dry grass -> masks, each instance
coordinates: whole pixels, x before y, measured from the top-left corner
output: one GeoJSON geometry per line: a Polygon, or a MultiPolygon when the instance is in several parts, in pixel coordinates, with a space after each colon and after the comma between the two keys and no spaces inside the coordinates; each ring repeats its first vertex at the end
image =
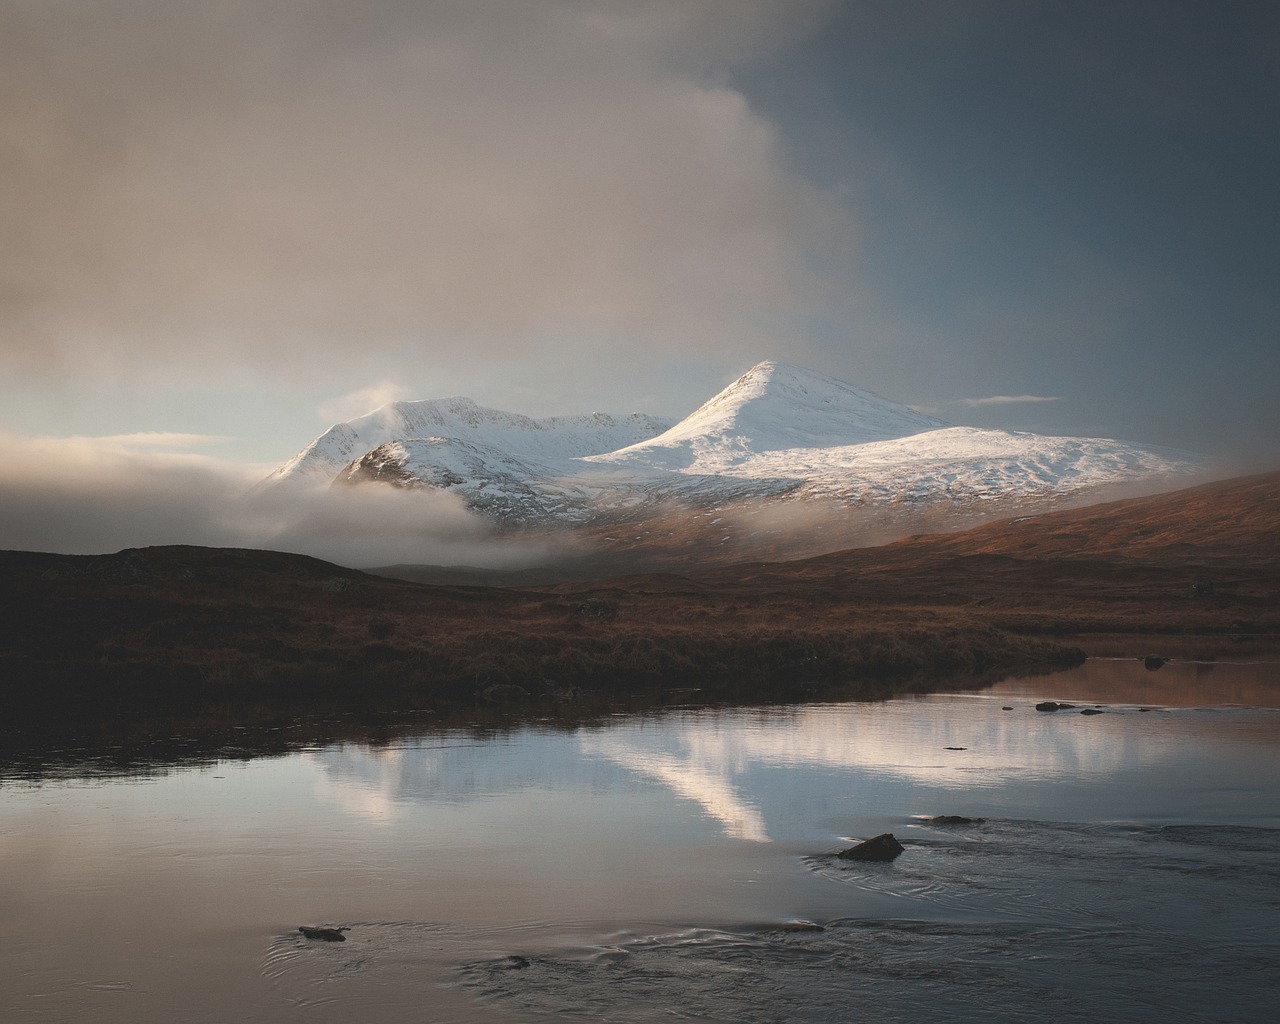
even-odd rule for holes
{"type": "Polygon", "coordinates": [[[477,709],[617,701],[662,704],[673,690],[695,689],[704,701],[746,702],[885,695],[902,689],[973,685],[1011,671],[1069,662],[1085,651],[1122,655],[1232,656],[1280,651],[1280,474],[1185,492],[787,563],[742,565],[687,574],[637,575],[583,583],[523,588],[431,587],[345,570],[317,560],[269,552],[172,547],[86,557],[0,552],[0,676],[8,730],[27,728],[53,713],[91,718],[158,709],[180,716],[211,705],[254,709],[259,718],[297,707],[477,709]]]}
{"type": "Polygon", "coordinates": [[[263,700],[392,698],[441,707],[602,692],[616,697],[693,687],[715,700],[801,699],[815,695],[871,695],[963,678],[971,680],[1032,662],[1060,662],[1072,656],[1057,646],[1008,633],[964,615],[862,608],[828,599],[753,591],[726,595],[703,587],[646,591],[643,579],[575,592],[426,587],[349,572],[312,560],[270,553],[164,548],[94,559],[16,554],[7,557],[0,663],[10,707],[56,704],[104,711],[160,701],[175,706],[213,699],[263,700]]]}

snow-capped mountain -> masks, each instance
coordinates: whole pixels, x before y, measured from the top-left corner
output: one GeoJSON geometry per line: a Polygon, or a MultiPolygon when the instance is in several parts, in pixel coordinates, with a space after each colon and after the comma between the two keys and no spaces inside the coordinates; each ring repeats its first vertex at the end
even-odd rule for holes
{"type": "Polygon", "coordinates": [[[467,398],[455,398],[391,403],[356,419],[334,425],[277,470],[271,479],[312,478],[333,479],[344,469],[385,442],[427,438],[448,438],[480,445],[522,459],[560,461],[616,449],[659,434],[669,424],[646,415],[613,416],[598,414],[536,418],[486,408],[467,398]]]}
{"type": "Polygon", "coordinates": [[[950,425],[827,376],[769,360],[758,364],[673,427],[649,416],[586,415],[537,419],[484,408],[467,399],[393,403],[363,417],[331,428],[272,475],[278,481],[309,479],[354,486],[375,482],[413,489],[449,490],[462,496],[473,509],[502,525],[583,524],[641,515],[669,502],[702,510],[746,498],[791,501],[822,499],[852,506],[894,504],[914,507],[967,506],[1075,496],[1102,486],[1176,477],[1198,467],[1192,455],[1107,439],[1054,437],[950,425]]]}
{"type": "Polygon", "coordinates": [[[611,453],[589,457],[593,461],[610,465],[717,475],[766,453],[839,448],[910,436],[949,425],[827,376],[768,360],[756,365],[680,422],[659,435],[611,453]]]}

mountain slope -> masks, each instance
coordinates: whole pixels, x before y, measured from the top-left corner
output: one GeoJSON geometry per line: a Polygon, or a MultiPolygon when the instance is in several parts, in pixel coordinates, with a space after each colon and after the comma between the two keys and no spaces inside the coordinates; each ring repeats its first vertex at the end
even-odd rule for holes
{"type": "Polygon", "coordinates": [[[306,478],[331,480],[346,467],[385,442],[434,437],[458,439],[521,458],[557,463],[591,454],[613,450],[660,433],[668,424],[644,414],[615,416],[598,413],[537,418],[486,408],[465,397],[445,399],[392,403],[351,421],[334,425],[277,470],[270,479],[306,478]]]}
{"type": "Polygon", "coordinates": [[[835,497],[853,501],[888,500],[925,501],[940,499],[955,503],[1053,491],[1061,496],[1079,490],[1183,472],[1190,458],[1184,453],[1096,438],[1055,437],[1018,432],[961,427],[950,427],[893,439],[837,448],[766,452],[743,460],[725,471],[774,476],[784,469],[802,475],[806,482],[803,493],[807,497],[835,497]]]}
{"type": "Polygon", "coordinates": [[[1203,484],[1173,492],[1116,501],[985,525],[962,533],[918,538],[885,548],[886,554],[907,547],[934,557],[965,555],[999,555],[1031,560],[1097,560],[1158,565],[1280,567],[1280,471],[1203,484]]]}
{"type": "Polygon", "coordinates": [[[765,361],[758,364],[665,433],[609,454],[592,457],[590,461],[629,466],[710,474],[720,473],[765,453],[846,447],[904,437],[949,426],[945,423],[830,377],[775,361],[765,361]]]}
{"type": "Polygon", "coordinates": [[[988,523],[962,532],[908,537],[886,545],[858,547],[802,560],[702,568],[690,576],[693,584],[723,594],[741,587],[769,593],[781,602],[791,595],[841,595],[854,591],[869,603],[890,607],[931,605],[958,609],[1004,629],[1095,637],[1090,646],[1097,653],[1144,654],[1134,634],[1165,633],[1159,651],[1178,654],[1251,656],[1254,650],[1274,650],[1280,623],[1280,471],[1262,475],[1217,481],[1175,491],[988,523]]]}
{"type": "Polygon", "coordinates": [[[569,524],[586,518],[592,496],[581,489],[557,483],[557,474],[547,465],[517,457],[494,447],[450,437],[429,437],[385,442],[344,468],[334,481],[345,486],[377,481],[411,489],[449,490],[462,496],[473,510],[509,525],[518,526],[555,517],[569,524]]]}

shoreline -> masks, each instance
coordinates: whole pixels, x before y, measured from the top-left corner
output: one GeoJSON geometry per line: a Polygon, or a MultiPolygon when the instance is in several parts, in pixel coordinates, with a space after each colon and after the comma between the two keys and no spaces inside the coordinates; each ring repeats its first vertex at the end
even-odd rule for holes
{"type": "Polygon", "coordinates": [[[1208,663],[1244,663],[1246,659],[1263,663],[1280,663],[1280,638],[1264,634],[1240,638],[1209,633],[1193,634],[1178,632],[1137,634],[1119,633],[1068,634],[1062,637],[1063,642],[1079,647],[1090,659],[1141,658],[1152,655],[1183,661],[1198,661],[1208,663]]]}
{"type": "Polygon", "coordinates": [[[373,693],[359,706],[318,698],[276,703],[234,701],[165,709],[143,702],[131,708],[117,706],[111,714],[66,715],[6,724],[0,731],[0,781],[37,781],[69,775],[122,777],[162,773],[172,769],[279,756],[321,746],[350,743],[379,748],[414,736],[461,733],[480,739],[528,728],[549,731],[568,731],[597,726],[623,716],[656,716],[710,710],[786,711],[815,704],[878,703],[904,697],[993,691],[1024,690],[1050,698],[1097,704],[1143,704],[1163,709],[1220,705],[1221,691],[1200,683],[1178,686],[1177,677],[1185,673],[1280,664],[1280,659],[1258,662],[1222,659],[1212,661],[1172,660],[1161,669],[1133,677],[1143,656],[1096,656],[1065,666],[1022,666],[986,679],[962,676],[874,690],[849,685],[801,695],[732,700],[705,688],[673,687],[634,693],[587,691],[570,702],[543,697],[506,703],[485,702],[436,708],[402,705],[373,693]],[[1074,691],[1069,677],[1078,674],[1089,680],[1085,697],[1074,691]],[[1051,692],[1033,681],[1066,676],[1051,692]],[[1117,674],[1127,680],[1114,692],[1111,681],[1117,674]]]}

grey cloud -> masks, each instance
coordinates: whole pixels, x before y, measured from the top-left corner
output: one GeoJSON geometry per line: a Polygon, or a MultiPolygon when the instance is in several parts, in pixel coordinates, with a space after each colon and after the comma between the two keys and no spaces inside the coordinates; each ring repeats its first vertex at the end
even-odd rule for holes
{"type": "Polygon", "coordinates": [[[520,353],[532,343],[555,354],[559,338],[597,337],[601,344],[696,347],[755,359],[771,329],[820,305],[829,283],[812,268],[846,263],[853,231],[836,203],[792,173],[773,127],[724,81],[724,69],[809,24],[823,5],[754,0],[484,2],[255,4],[130,0],[50,4],[17,0],[0,15],[0,211],[11,241],[0,255],[0,365],[30,373],[171,375],[177,368],[243,366],[316,379],[343,368],[520,353]]]}

